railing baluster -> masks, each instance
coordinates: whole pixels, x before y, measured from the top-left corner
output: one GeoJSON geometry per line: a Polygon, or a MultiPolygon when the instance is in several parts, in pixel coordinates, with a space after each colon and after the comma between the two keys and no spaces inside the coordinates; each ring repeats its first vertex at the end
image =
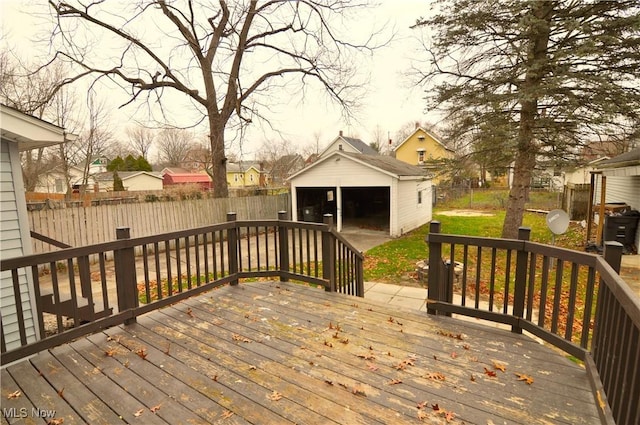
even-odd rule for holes
{"type": "Polygon", "coordinates": [[[143,268],[144,280],[146,303],[151,303],[150,284],[149,274],[148,257],[148,250],[146,244],[142,246],[143,268]]]}
{"type": "Polygon", "coordinates": [[[159,245],[156,241],[154,244],[154,249],[155,271],[156,279],[157,295],[157,299],[160,300],[163,298],[162,277],[160,266],[160,254],[159,245]]]}
{"type": "Polygon", "coordinates": [[[489,311],[493,312],[494,306],[495,280],[496,261],[497,253],[497,249],[494,247],[491,252],[491,263],[490,274],[491,272],[490,281],[490,285],[489,289],[490,293],[489,298],[489,311]]]}
{"type": "Polygon", "coordinates": [[[503,306],[503,314],[508,314],[509,302],[509,287],[511,283],[511,266],[512,250],[507,250],[506,255],[506,260],[505,279],[504,283],[503,306]]]}
{"type": "Polygon", "coordinates": [[[190,251],[191,247],[190,242],[190,238],[191,237],[187,236],[184,238],[185,244],[186,273],[187,283],[187,288],[188,290],[192,288],[192,283],[191,278],[192,280],[191,261],[191,255],[190,251]]]}
{"type": "Polygon", "coordinates": [[[533,320],[533,314],[534,298],[536,283],[537,257],[535,253],[531,253],[529,260],[529,271],[527,292],[526,309],[526,318],[529,322],[533,320]]]}
{"type": "Polygon", "coordinates": [[[33,279],[34,291],[37,319],[39,327],[39,338],[45,338],[45,331],[43,317],[43,309],[41,295],[39,278],[39,274],[38,265],[31,266],[31,271],[33,279]]]}
{"type": "Polygon", "coordinates": [[[256,249],[257,267],[257,271],[261,271],[261,264],[260,245],[260,241],[259,234],[260,236],[259,228],[257,225],[255,228],[255,237],[256,249]]]}
{"type": "Polygon", "coordinates": [[[70,302],[72,307],[73,317],[73,322],[75,327],[79,326],[80,322],[78,310],[78,300],[76,288],[74,267],[73,264],[73,259],[67,259],[67,273],[69,280],[69,287],[71,299],[70,302]]]}
{"type": "Polygon", "coordinates": [[[165,247],[166,269],[167,291],[167,296],[172,296],[173,294],[172,268],[171,267],[171,254],[170,245],[169,241],[165,241],[165,247]]]}
{"type": "Polygon", "coordinates": [[[544,255],[542,261],[542,277],[540,293],[539,315],[538,322],[538,326],[544,327],[546,314],[546,307],[548,291],[548,284],[550,268],[550,257],[544,255]]]}
{"type": "Polygon", "coordinates": [[[581,340],[580,344],[582,348],[588,349],[589,338],[591,326],[591,319],[593,307],[593,303],[595,287],[595,270],[593,267],[589,267],[588,272],[586,291],[585,307],[583,316],[581,340]]]}
{"type": "Polygon", "coordinates": [[[17,322],[18,326],[21,345],[26,345],[27,341],[24,312],[23,310],[20,284],[18,270],[14,269],[12,272],[12,281],[14,294],[14,298],[16,310],[17,322]]]}
{"type": "Polygon", "coordinates": [[[202,283],[201,281],[202,273],[200,259],[200,242],[199,235],[195,234],[197,235],[194,235],[195,255],[195,259],[196,263],[195,267],[196,273],[196,287],[200,287],[202,283]]]}
{"type": "Polygon", "coordinates": [[[575,310],[570,306],[575,306],[577,294],[578,274],[579,269],[577,263],[572,263],[570,282],[570,291],[568,303],[569,308],[567,313],[565,334],[564,338],[569,341],[572,341],[573,333],[573,326],[575,315],[575,310]]]}
{"type": "Polygon", "coordinates": [[[482,258],[482,247],[478,245],[477,250],[477,258],[476,271],[475,294],[475,309],[479,309],[481,289],[481,274],[482,268],[481,270],[482,258]]]}
{"type": "Polygon", "coordinates": [[[59,282],[58,277],[57,262],[50,262],[50,269],[52,277],[52,284],[54,305],[53,307],[54,313],[56,317],[57,329],[57,333],[61,333],[63,330],[60,293],[59,282]]]}
{"type": "Polygon", "coordinates": [[[176,237],[175,242],[176,267],[176,271],[177,287],[178,293],[183,293],[183,284],[182,279],[183,275],[182,270],[182,264],[180,244],[180,239],[176,237]]]}
{"type": "Polygon", "coordinates": [[[556,259],[555,278],[554,298],[553,305],[553,310],[551,326],[551,332],[555,334],[558,332],[558,325],[559,321],[560,307],[562,291],[562,282],[564,262],[560,259],[556,259]]]}
{"type": "Polygon", "coordinates": [[[106,278],[106,253],[99,253],[98,256],[99,262],[100,278],[102,291],[103,305],[103,311],[106,312],[110,310],[110,306],[109,299],[107,283],[106,278]]]}
{"type": "Polygon", "coordinates": [[[466,306],[467,289],[467,285],[468,259],[469,261],[468,252],[468,245],[464,243],[463,250],[463,262],[462,260],[463,266],[462,278],[461,289],[461,305],[466,306]]]}
{"type": "MultiPolygon", "coordinates": [[[[203,234],[203,239],[202,243],[203,247],[204,265],[205,281],[205,283],[207,283],[211,281],[209,265],[209,258],[208,248],[209,244],[208,240],[208,236],[206,235],[210,234],[206,232],[204,233],[203,234]]],[[[214,263],[215,261],[215,255],[212,255],[212,259],[214,263]]]]}

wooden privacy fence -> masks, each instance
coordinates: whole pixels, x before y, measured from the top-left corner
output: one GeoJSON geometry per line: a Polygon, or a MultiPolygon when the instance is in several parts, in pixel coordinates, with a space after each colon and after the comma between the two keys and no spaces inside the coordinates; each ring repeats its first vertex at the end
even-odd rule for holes
{"type": "MultiPolygon", "coordinates": [[[[113,205],[106,205],[34,211],[28,212],[31,231],[67,245],[75,247],[90,245],[115,240],[116,236],[114,229],[118,227],[130,227],[133,237],[146,236],[215,224],[226,221],[226,211],[236,211],[239,219],[254,220],[263,217],[274,217],[280,210],[290,210],[289,194],[282,195],[226,198],[217,198],[163,202],[137,203],[113,205]]],[[[58,248],[42,240],[32,238],[33,253],[49,252],[58,248]]]]}
{"type": "Polygon", "coordinates": [[[2,260],[0,270],[12,276],[16,315],[1,315],[1,364],[6,364],[40,351],[110,326],[134,321],[137,316],[225,284],[237,285],[240,279],[278,278],[282,281],[295,280],[323,286],[327,291],[364,296],[363,273],[363,255],[334,230],[332,215],[326,215],[324,224],[288,221],[286,212],[278,212],[278,220],[236,220],[237,213],[228,213],[226,221],[220,224],[131,239],[130,228],[117,228],[118,237],[115,241],[2,260]],[[30,304],[20,289],[20,276],[28,275],[33,282],[34,293],[28,293],[35,305],[35,312],[25,312],[22,306],[30,304]],[[30,341],[25,323],[29,315],[35,315],[37,341],[30,341]],[[108,253],[115,261],[107,261],[108,253]],[[41,272],[45,265],[47,272],[41,272]]]}
{"type": "Polygon", "coordinates": [[[583,361],[589,377],[603,423],[640,424],[640,356],[640,301],[618,274],[621,262],[622,246],[619,242],[606,242],[604,257],[528,241],[530,229],[520,228],[518,240],[498,239],[441,234],[439,222],[432,222],[427,240],[429,247],[429,283],[427,309],[430,314],[459,314],[511,325],[513,332],[527,331],[583,361]],[[450,257],[443,262],[443,255],[450,257]]]}

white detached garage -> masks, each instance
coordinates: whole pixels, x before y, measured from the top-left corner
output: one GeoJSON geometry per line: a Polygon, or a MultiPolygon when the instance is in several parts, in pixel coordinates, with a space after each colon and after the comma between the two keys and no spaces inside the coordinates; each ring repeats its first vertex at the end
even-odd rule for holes
{"type": "Polygon", "coordinates": [[[389,156],[360,154],[341,151],[335,151],[300,171],[290,177],[292,200],[292,219],[296,221],[310,221],[321,222],[324,214],[333,214],[338,231],[361,228],[387,231],[392,236],[399,236],[430,221],[432,217],[432,184],[421,168],[403,162],[389,156]]]}

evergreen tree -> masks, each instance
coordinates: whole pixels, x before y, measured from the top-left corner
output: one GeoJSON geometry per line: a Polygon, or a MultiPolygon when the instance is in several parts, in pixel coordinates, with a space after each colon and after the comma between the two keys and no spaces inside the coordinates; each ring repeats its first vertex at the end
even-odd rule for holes
{"type": "Polygon", "coordinates": [[[522,222],[525,202],[536,161],[545,158],[564,163],[587,141],[597,139],[627,139],[640,118],[640,7],[636,0],[605,1],[545,0],[442,0],[429,18],[418,20],[416,27],[429,31],[432,42],[425,45],[430,66],[421,76],[420,82],[428,87],[432,107],[445,109],[451,117],[464,117],[455,121],[458,135],[465,135],[474,145],[472,150],[487,160],[496,157],[503,166],[506,161],[514,164],[514,178],[508,201],[502,236],[514,239],[522,222]]]}
{"type": "Polygon", "coordinates": [[[116,191],[125,191],[125,190],[122,179],[119,176],[117,171],[114,171],[113,178],[113,190],[116,191]]]}

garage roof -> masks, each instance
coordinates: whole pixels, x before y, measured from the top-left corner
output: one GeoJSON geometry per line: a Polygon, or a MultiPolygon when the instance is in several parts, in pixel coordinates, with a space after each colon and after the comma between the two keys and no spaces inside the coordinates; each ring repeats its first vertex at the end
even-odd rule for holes
{"type": "Polygon", "coordinates": [[[403,177],[426,177],[426,172],[421,168],[404,162],[392,157],[384,155],[372,155],[360,154],[342,151],[335,151],[330,155],[322,158],[309,166],[304,168],[291,176],[290,179],[304,173],[310,169],[336,157],[345,157],[369,167],[393,176],[398,178],[403,177]]]}

